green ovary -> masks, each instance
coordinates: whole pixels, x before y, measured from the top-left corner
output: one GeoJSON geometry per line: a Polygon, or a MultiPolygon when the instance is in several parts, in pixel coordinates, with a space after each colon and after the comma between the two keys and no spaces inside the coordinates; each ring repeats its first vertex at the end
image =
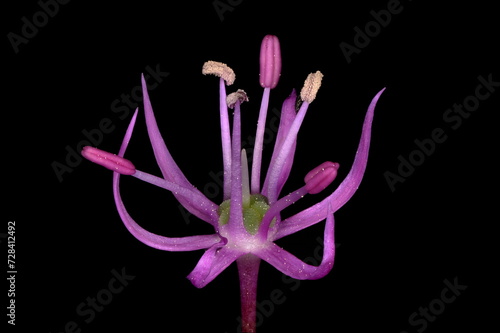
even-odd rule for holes
{"type": "MultiPolygon", "coordinates": [[[[269,207],[268,201],[266,197],[257,193],[256,195],[250,195],[250,199],[248,204],[243,204],[243,218],[245,227],[250,234],[256,234],[263,218],[269,207]]],[[[221,203],[218,210],[219,218],[219,224],[224,225],[228,223],[229,219],[230,204],[231,200],[229,199],[221,203]]]]}

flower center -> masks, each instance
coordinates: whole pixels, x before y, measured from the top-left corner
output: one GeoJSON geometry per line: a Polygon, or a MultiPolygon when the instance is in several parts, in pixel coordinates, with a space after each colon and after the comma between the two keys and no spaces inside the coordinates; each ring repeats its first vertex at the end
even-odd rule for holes
{"type": "MultiPolygon", "coordinates": [[[[244,225],[246,229],[250,234],[255,235],[257,232],[265,214],[268,210],[270,206],[266,197],[260,194],[254,194],[249,196],[251,200],[243,200],[243,215],[244,225]]],[[[224,225],[228,223],[230,214],[230,204],[231,200],[229,199],[222,202],[219,207],[218,211],[219,219],[219,224],[224,225]]]]}

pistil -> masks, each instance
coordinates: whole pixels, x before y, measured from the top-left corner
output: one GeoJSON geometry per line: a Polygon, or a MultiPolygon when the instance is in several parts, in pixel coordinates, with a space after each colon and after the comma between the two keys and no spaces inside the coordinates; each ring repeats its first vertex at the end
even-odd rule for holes
{"type": "Polygon", "coordinates": [[[243,207],[247,209],[250,205],[250,193],[249,174],[247,156],[245,149],[243,149],[241,153],[242,178],[242,197],[243,207]]]}

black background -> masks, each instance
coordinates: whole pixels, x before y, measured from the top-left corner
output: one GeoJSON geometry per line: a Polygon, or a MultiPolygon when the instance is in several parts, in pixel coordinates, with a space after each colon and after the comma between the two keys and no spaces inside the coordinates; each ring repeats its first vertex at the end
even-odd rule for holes
{"type": "MultiPolygon", "coordinates": [[[[488,302],[498,303],[493,269],[498,263],[494,227],[498,222],[495,152],[500,87],[454,130],[442,117],[447,110],[475,93],[479,75],[499,82],[498,21],[494,6],[479,1],[436,5],[429,1],[401,1],[401,11],[348,63],[339,46],[343,42],[354,44],[355,27],[363,28],[374,18],[369,12],[387,9],[388,1],[359,1],[351,3],[263,1],[233,1],[230,9],[219,16],[212,1],[155,3],[146,1],[108,3],[73,1],[63,5],[16,54],[7,37],[9,33],[21,34],[24,16],[30,21],[41,8],[37,1],[25,1],[3,10],[5,63],[3,119],[3,226],[0,232],[6,233],[8,221],[16,220],[16,330],[61,333],[68,322],[75,321],[83,332],[105,332],[138,329],[143,332],[236,332],[239,303],[237,272],[234,264],[203,289],[194,288],[185,277],[194,267],[202,251],[175,253],[158,251],[141,244],[126,231],[114,207],[111,186],[111,172],[83,160],[58,180],[52,163],[66,164],[67,146],[75,149],[85,138],[83,131],[97,129],[101,120],[109,117],[114,129],[99,140],[99,148],[117,153],[130,116],[122,120],[110,105],[140,83],[140,73],[148,66],[170,73],[150,94],[159,126],[172,155],[193,184],[202,190],[222,168],[218,111],[218,80],[201,74],[201,66],[206,59],[226,62],[236,71],[237,79],[232,89],[245,88],[251,99],[243,108],[243,138],[253,137],[262,90],[258,83],[258,57],[261,38],[268,33],[280,37],[284,66],[278,87],[271,92],[270,108],[278,108],[293,88],[300,89],[307,74],[320,69],[325,76],[317,98],[312,104],[299,135],[295,164],[284,193],[300,187],[305,173],[327,159],[341,163],[340,175],[329,191],[337,186],[349,170],[357,146],[364,114],[372,97],[383,87],[387,87],[376,109],[368,169],[356,195],[336,213],[336,263],[331,273],[322,280],[291,282],[266,263],[261,266],[258,301],[264,302],[275,289],[281,290],[283,302],[264,312],[258,332],[285,332],[304,327],[311,331],[354,332],[454,332],[466,328],[479,332],[496,326],[497,311],[488,302]],[[384,176],[387,171],[398,174],[399,156],[407,158],[418,149],[414,141],[429,139],[435,128],[441,128],[448,138],[392,191],[384,176]],[[87,324],[75,308],[108,286],[113,269],[136,277],[87,324]],[[467,286],[466,290],[426,327],[409,325],[408,317],[441,296],[445,279],[467,286]]],[[[122,194],[130,213],[145,229],[164,235],[177,237],[211,232],[210,227],[193,217],[185,221],[174,198],[167,192],[133,179],[123,179],[122,194]]],[[[140,170],[159,175],[141,113],[127,155],[140,170]]],[[[284,239],[278,243],[302,259],[313,256],[324,222],[284,239]]],[[[302,210],[325,196],[327,192],[299,201],[289,212],[302,210]]],[[[4,284],[2,307],[6,313],[8,284],[4,284]]],[[[273,144],[267,144],[263,153],[268,162],[273,144]]],[[[2,239],[3,253],[7,256],[6,240],[2,239]]]]}

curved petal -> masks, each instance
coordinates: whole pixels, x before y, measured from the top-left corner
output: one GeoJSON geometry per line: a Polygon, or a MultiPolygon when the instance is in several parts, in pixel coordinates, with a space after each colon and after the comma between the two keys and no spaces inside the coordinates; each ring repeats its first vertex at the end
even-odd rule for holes
{"type": "Polygon", "coordinates": [[[283,173],[286,168],[293,160],[293,154],[296,144],[297,136],[306,114],[309,106],[308,101],[304,101],[296,115],[280,148],[276,158],[271,165],[270,169],[268,171],[268,178],[269,182],[267,191],[268,195],[269,203],[272,204],[278,200],[278,196],[280,191],[280,187],[284,184],[288,175],[283,179],[283,173]]]}
{"type": "Polygon", "coordinates": [[[234,261],[244,254],[243,252],[225,247],[220,248],[220,244],[216,244],[207,250],[201,258],[192,272],[187,277],[192,283],[192,284],[198,288],[202,288],[212,281],[234,261]]]}
{"type": "Polygon", "coordinates": [[[119,192],[119,182],[120,174],[115,172],[113,176],[113,191],[118,212],[123,222],[131,234],[140,241],[149,246],[157,249],[169,251],[190,251],[208,248],[220,241],[219,235],[215,234],[183,237],[177,238],[171,238],[162,236],[149,232],[138,225],[130,216],[125,208],[119,192]]]}
{"type": "Polygon", "coordinates": [[[259,251],[256,255],[269,263],[283,273],[293,278],[302,280],[306,279],[310,280],[322,278],[330,272],[333,266],[335,254],[334,233],[334,218],[330,206],[329,209],[329,213],[326,220],[324,235],[323,257],[320,266],[314,266],[307,264],[290,253],[284,250],[274,243],[271,246],[259,251]]]}
{"type": "Polygon", "coordinates": [[[121,157],[123,157],[130,141],[137,118],[138,113],[138,109],[137,107],[128,126],[123,140],[118,153],[117,155],[121,157]]]}
{"type": "MultiPolygon", "coordinates": [[[[120,174],[114,171],[113,176],[113,192],[118,212],[123,222],[131,234],[146,245],[162,250],[173,251],[189,251],[207,248],[220,241],[220,237],[216,234],[184,237],[178,238],[171,238],[157,235],[145,230],[141,227],[131,218],[126,209],[121,198],[119,187],[120,174]]],[[[137,110],[136,110],[128,127],[118,155],[119,156],[123,157],[131,137],[137,116],[137,110]]]]}
{"type": "MultiPolygon", "coordinates": [[[[164,178],[169,181],[180,185],[187,188],[192,188],[201,195],[204,195],[189,182],[171,156],[159,131],[155,118],[147,90],[147,86],[143,74],[141,78],[142,83],[144,108],[148,134],[151,142],[156,160],[164,178]]],[[[211,221],[211,217],[204,212],[197,209],[196,205],[194,205],[188,200],[181,196],[179,196],[174,193],[174,195],[179,202],[192,214],[205,221],[211,221]]]]}
{"type": "Polygon", "coordinates": [[[272,196],[278,197],[284,184],[288,178],[293,163],[293,159],[296,147],[296,140],[293,144],[287,159],[284,164],[279,176],[279,179],[277,184],[277,188],[273,190],[273,195],[269,191],[269,173],[272,168],[283,145],[283,143],[297,114],[295,110],[296,96],[295,88],[288,98],[283,103],[279,127],[273,153],[271,158],[271,162],[263,186],[262,194],[269,198],[272,196]]]}
{"type": "Polygon", "coordinates": [[[354,195],[360,184],[366,168],[370,143],[371,131],[373,116],[377,101],[385,89],[385,87],[373,98],[368,108],[363,125],[362,133],[353,164],[350,171],[346,177],[336,190],[329,196],[322,201],[305,210],[294,215],[282,221],[279,226],[279,229],[272,239],[275,240],[298,231],[314,224],[324,219],[327,213],[327,208],[330,203],[333,213],[340,208],[354,195]]]}
{"type": "Polygon", "coordinates": [[[251,193],[256,194],[260,193],[261,173],[262,154],[263,148],[263,143],[267,113],[269,101],[270,93],[270,88],[265,86],[264,90],[260,108],[255,139],[252,162],[251,187],[251,193]]]}

